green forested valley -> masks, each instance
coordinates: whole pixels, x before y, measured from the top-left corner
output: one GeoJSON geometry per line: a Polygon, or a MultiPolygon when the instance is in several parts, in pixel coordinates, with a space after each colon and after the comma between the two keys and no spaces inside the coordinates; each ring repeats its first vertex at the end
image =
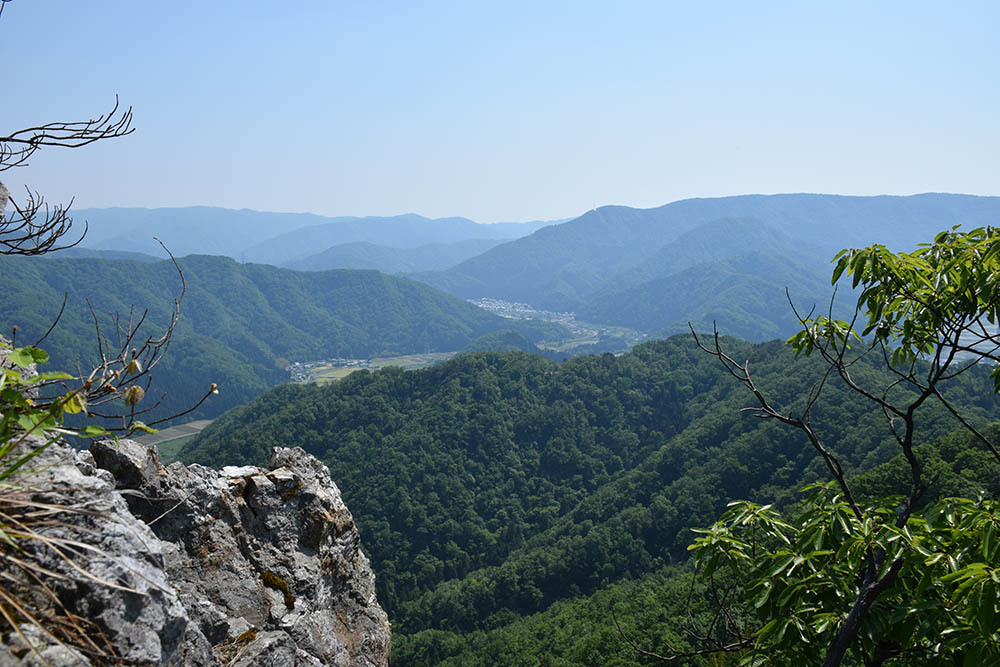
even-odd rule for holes
{"type": "Polygon", "coordinates": [[[623,667],[664,663],[689,667],[1000,667],[1000,47],[1000,2],[701,3],[693,2],[267,2],[93,3],[0,1],[0,51],[6,95],[0,110],[0,665],[169,665],[223,667],[623,667]]]}
{"type": "MultiPolygon", "coordinates": [[[[306,361],[334,357],[363,358],[372,356],[459,350],[481,335],[513,328],[534,342],[561,330],[556,324],[517,322],[492,315],[468,303],[415,282],[370,271],[339,270],[301,273],[266,265],[240,264],[230,258],[193,255],[178,259],[187,287],[180,309],[180,318],[167,354],[154,372],[149,401],[163,397],[155,416],[167,416],[186,409],[215,382],[220,393],[187,418],[214,417],[226,409],[241,404],[289,377],[285,369],[290,361],[306,361]]],[[[27,346],[42,337],[56,319],[59,323],[39,346],[51,352],[50,368],[91,369],[99,356],[94,316],[108,342],[118,344],[114,313],[125,327],[132,306],[134,323],[145,317],[137,341],[162,334],[182,290],[181,276],[171,261],[143,262],[94,258],[67,259],[0,255],[0,321],[17,328],[16,343],[27,346]],[[60,317],[64,294],[67,302],[60,317]]]]}
{"type": "MultiPolygon", "coordinates": [[[[612,621],[611,605],[629,636],[652,649],[683,648],[690,639],[684,632],[690,614],[697,618],[706,604],[696,595],[689,604],[691,528],[709,525],[735,497],[788,505],[806,483],[827,479],[827,472],[799,432],[740,412],[752,399],[713,358],[697,349],[689,335],[641,344],[627,354],[582,356],[559,364],[522,351],[471,353],[420,371],[359,372],[328,386],[284,385],[224,414],[180,455],[185,460],[217,465],[264,462],[271,446],[300,446],[325,461],[361,529],[364,547],[377,573],[378,597],[393,622],[394,665],[468,664],[635,664],[641,657],[622,641],[612,621]]],[[[883,418],[862,397],[831,380],[811,416],[862,489],[884,496],[898,480],[875,470],[898,452],[883,418]]],[[[950,436],[956,425],[942,407],[922,417],[920,450],[938,477],[933,493],[973,493],[973,479],[1000,479],[998,465],[965,436],[950,436]]],[[[725,343],[736,358],[749,360],[759,386],[784,410],[801,410],[824,367],[817,358],[798,358],[780,341],[758,344],[729,340],[725,343]]],[[[1000,418],[1000,406],[986,368],[975,368],[953,380],[948,397],[982,424],[1000,418]]],[[[889,385],[891,375],[880,363],[867,358],[854,366],[854,377],[873,386],[889,385]]]]}

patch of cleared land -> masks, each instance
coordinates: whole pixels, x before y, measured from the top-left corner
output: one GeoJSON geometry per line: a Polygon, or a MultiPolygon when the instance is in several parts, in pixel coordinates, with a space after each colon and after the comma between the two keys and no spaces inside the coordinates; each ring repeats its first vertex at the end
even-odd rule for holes
{"type": "Polygon", "coordinates": [[[309,375],[305,381],[323,384],[341,379],[353,372],[362,369],[358,367],[347,367],[341,366],[323,365],[311,369],[309,375]]]}
{"type": "Polygon", "coordinates": [[[401,367],[405,370],[411,370],[428,366],[451,358],[457,354],[457,352],[442,352],[438,353],[412,354],[393,357],[383,357],[371,359],[371,363],[379,367],[393,366],[397,366],[401,367]]]}
{"type": "Polygon", "coordinates": [[[181,447],[196,436],[202,430],[214,420],[196,420],[189,423],[171,427],[161,430],[156,433],[132,438],[136,441],[146,445],[155,445],[158,450],[161,462],[168,463],[174,460],[181,447]]]}
{"type": "Polygon", "coordinates": [[[455,356],[458,352],[443,352],[439,353],[414,354],[388,357],[380,357],[367,360],[367,366],[360,366],[355,363],[351,365],[325,364],[309,368],[308,375],[304,381],[322,384],[341,379],[353,372],[364,369],[373,370],[388,366],[398,366],[407,371],[432,365],[455,356]]]}
{"type": "Polygon", "coordinates": [[[561,324],[573,334],[568,340],[548,341],[537,344],[541,348],[562,352],[583,345],[594,344],[610,339],[619,339],[622,349],[627,349],[647,338],[647,334],[624,327],[589,323],[577,320],[574,312],[557,312],[536,309],[529,304],[518,302],[512,302],[494,298],[471,299],[470,301],[481,308],[505,318],[523,320],[541,320],[561,324]]]}

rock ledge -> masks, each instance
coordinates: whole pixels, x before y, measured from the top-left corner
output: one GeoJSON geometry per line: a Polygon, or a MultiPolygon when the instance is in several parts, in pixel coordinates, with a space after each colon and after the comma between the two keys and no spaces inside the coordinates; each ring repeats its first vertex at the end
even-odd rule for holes
{"type": "MultiPolygon", "coordinates": [[[[75,561],[96,576],[130,590],[115,588],[76,575],[58,583],[56,591],[67,610],[96,622],[127,665],[324,665],[375,667],[388,665],[390,626],[375,597],[374,577],[353,520],[325,466],[299,448],[274,448],[268,467],[227,467],[217,471],[198,465],[160,465],[155,448],[127,440],[95,442],[88,453],[57,444],[35,459],[29,482],[41,499],[69,498],[91,510],[73,518],[74,528],[99,537],[98,550],[79,553],[75,561]]],[[[41,663],[34,653],[26,652],[18,637],[7,635],[0,665],[41,663]]],[[[80,655],[51,644],[42,650],[50,664],[78,664],[80,655]]],[[[56,571],[70,573],[64,560],[40,547],[35,557],[56,571]]]]}

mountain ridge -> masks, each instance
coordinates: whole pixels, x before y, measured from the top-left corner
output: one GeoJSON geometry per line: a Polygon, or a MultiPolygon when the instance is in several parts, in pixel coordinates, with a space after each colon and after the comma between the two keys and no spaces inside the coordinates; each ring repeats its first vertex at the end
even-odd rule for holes
{"type": "Polygon", "coordinates": [[[1000,197],[948,194],[861,197],[841,195],[779,194],[681,200],[650,209],[610,206],[593,210],[571,221],[546,227],[527,236],[502,244],[445,272],[420,274],[412,276],[463,298],[493,297],[522,302],[553,310],[576,310],[601,291],[606,291],[615,277],[649,259],[665,245],[703,224],[727,218],[753,218],[787,236],[797,244],[828,256],[845,246],[879,243],[907,249],[952,225],[981,226],[1000,218],[1000,197]]]}
{"type": "Polygon", "coordinates": [[[514,238],[551,223],[547,221],[480,223],[462,217],[430,218],[412,213],[395,216],[325,216],[309,213],[285,213],[204,206],[147,208],[122,207],[79,209],[72,212],[79,222],[87,221],[88,231],[82,243],[83,247],[98,250],[128,251],[163,256],[163,251],[153,237],[158,237],[177,256],[192,254],[218,254],[240,259],[278,264],[304,256],[343,242],[385,240],[371,233],[371,227],[396,222],[389,231],[401,238],[410,238],[404,245],[464,240],[468,238],[514,238]],[[340,225],[340,236],[327,244],[316,245],[314,230],[297,246],[289,250],[288,234],[326,225],[340,225]]]}
{"type": "MultiPolygon", "coordinates": [[[[288,362],[459,350],[483,334],[514,328],[536,342],[556,325],[508,320],[418,282],[373,271],[337,270],[303,273],[261,264],[241,264],[230,258],[191,254],[178,260],[187,288],[168,356],[158,368],[151,395],[166,392],[158,417],[184,410],[214,382],[221,392],[190,416],[205,419],[246,401],[273,384],[288,380],[288,362]]],[[[127,319],[131,305],[146,311],[144,336],[160,333],[169,321],[182,281],[172,261],[142,262],[88,258],[41,258],[0,256],[0,288],[7,296],[0,304],[0,323],[19,326],[18,343],[39,340],[60,313],[64,293],[67,301],[58,324],[41,346],[51,351],[51,368],[91,368],[97,362],[91,306],[106,335],[114,336],[113,312],[127,319]]]]}

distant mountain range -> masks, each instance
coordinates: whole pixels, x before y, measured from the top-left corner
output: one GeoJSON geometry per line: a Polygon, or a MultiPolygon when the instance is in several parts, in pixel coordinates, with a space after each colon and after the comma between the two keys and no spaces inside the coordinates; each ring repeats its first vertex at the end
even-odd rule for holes
{"type": "Polygon", "coordinates": [[[840,248],[880,243],[899,250],[912,248],[957,223],[970,228],[996,223],[1000,216],[1000,198],[942,194],[866,197],[796,194],[788,195],[755,195],[678,201],[652,210],[613,206],[599,208],[569,222],[545,227],[526,237],[501,244],[446,271],[410,274],[415,278],[463,298],[492,297],[529,303],[538,308],[575,312],[585,321],[634,327],[647,332],[670,332],[686,329],[688,320],[705,327],[716,320],[723,331],[755,340],[786,334],[795,323],[787,304],[784,288],[807,311],[815,302],[825,307],[831,293],[829,260],[840,248]]]}
{"type": "Polygon", "coordinates": [[[91,223],[85,246],[75,253],[163,255],[152,236],[157,235],[178,257],[193,252],[223,254],[240,260],[274,264],[298,270],[321,271],[336,268],[371,269],[409,277],[461,298],[491,297],[527,303],[539,309],[576,312],[579,319],[599,325],[625,326],[658,336],[687,329],[688,321],[706,329],[717,323],[721,330],[756,341],[788,334],[796,325],[784,290],[806,312],[815,304],[826,309],[831,293],[829,260],[840,248],[881,243],[895,249],[908,249],[957,223],[969,228],[994,223],[1000,218],[1000,198],[947,194],[863,197],[807,194],[786,194],[680,200],[651,210],[607,205],[569,221],[480,224],[464,218],[427,219],[420,216],[322,218],[316,215],[267,213],[198,207],[178,209],[88,209],[76,213],[91,223]]]}
{"type": "Polygon", "coordinates": [[[309,271],[326,270],[334,268],[351,269],[372,269],[392,274],[445,270],[504,242],[504,239],[468,239],[446,243],[433,243],[410,248],[397,248],[365,242],[346,243],[333,246],[317,254],[286,263],[287,268],[309,271]]]}
{"type": "MultiPolygon", "coordinates": [[[[85,220],[89,228],[81,247],[96,250],[110,250],[142,253],[162,258],[165,253],[154,238],[160,239],[174,255],[205,254],[228,256],[238,260],[279,265],[305,260],[335,246],[361,242],[393,248],[413,248],[430,244],[449,244],[471,240],[509,240],[531,233],[553,222],[537,221],[520,223],[506,222],[482,224],[460,217],[432,219],[413,214],[385,217],[327,217],[310,214],[278,213],[203,207],[149,209],[133,208],[80,209],[72,212],[81,229],[85,220]]],[[[311,260],[311,268],[357,268],[353,266],[319,265],[319,260],[311,260]]],[[[468,256],[460,254],[460,261],[468,256]]]]}
{"type": "Polygon", "coordinates": [[[474,239],[510,240],[529,234],[551,223],[543,221],[520,223],[480,224],[464,218],[444,218],[431,220],[414,214],[392,217],[335,218],[323,223],[291,230],[246,248],[240,259],[282,265],[313,256],[318,250],[331,248],[345,243],[364,242],[395,248],[414,248],[430,244],[447,244],[474,239]]]}

